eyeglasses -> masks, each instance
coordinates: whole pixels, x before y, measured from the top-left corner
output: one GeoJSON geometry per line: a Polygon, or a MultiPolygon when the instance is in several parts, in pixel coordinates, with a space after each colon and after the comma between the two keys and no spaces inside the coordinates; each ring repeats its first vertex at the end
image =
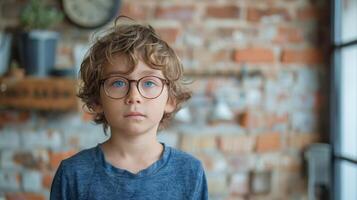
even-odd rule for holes
{"type": "Polygon", "coordinates": [[[148,99],[154,99],[161,95],[162,91],[163,91],[164,85],[169,83],[167,80],[159,77],[153,76],[145,76],[137,80],[130,80],[124,77],[120,76],[112,76],[101,80],[101,84],[103,84],[103,87],[106,95],[111,98],[115,99],[119,99],[123,98],[127,96],[130,90],[131,84],[132,82],[136,82],[136,86],[141,96],[148,99]]]}

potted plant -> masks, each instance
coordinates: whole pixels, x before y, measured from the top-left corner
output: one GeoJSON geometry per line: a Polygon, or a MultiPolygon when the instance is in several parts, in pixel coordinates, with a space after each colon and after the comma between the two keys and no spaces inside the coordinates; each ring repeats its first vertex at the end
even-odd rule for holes
{"type": "Polygon", "coordinates": [[[59,10],[50,7],[44,4],[43,0],[30,0],[24,9],[20,16],[20,23],[23,31],[21,35],[19,46],[20,54],[20,61],[25,68],[26,74],[36,76],[43,77],[49,74],[49,73],[54,66],[56,53],[57,42],[59,38],[59,33],[50,29],[63,20],[63,14],[59,10]]]}

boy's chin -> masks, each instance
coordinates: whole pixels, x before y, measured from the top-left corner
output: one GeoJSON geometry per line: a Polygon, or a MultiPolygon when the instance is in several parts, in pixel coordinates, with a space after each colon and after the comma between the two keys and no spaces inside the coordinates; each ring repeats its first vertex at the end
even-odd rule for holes
{"type": "Polygon", "coordinates": [[[137,136],[142,135],[148,132],[149,129],[141,124],[128,124],[124,126],[126,127],[121,127],[118,129],[116,129],[121,131],[117,131],[119,135],[120,134],[124,134],[130,136],[137,136]]]}

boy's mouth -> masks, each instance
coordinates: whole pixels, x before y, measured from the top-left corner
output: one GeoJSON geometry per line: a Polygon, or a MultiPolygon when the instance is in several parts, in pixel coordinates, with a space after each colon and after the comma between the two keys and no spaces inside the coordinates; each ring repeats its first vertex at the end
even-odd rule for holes
{"type": "Polygon", "coordinates": [[[124,117],[128,118],[131,117],[129,118],[138,117],[147,117],[145,115],[139,112],[130,112],[126,114],[125,113],[124,117]]]}

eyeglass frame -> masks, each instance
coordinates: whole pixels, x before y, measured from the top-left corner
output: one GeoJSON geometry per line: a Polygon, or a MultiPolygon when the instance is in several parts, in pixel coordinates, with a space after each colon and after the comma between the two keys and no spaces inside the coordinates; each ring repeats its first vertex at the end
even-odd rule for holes
{"type": "Polygon", "coordinates": [[[169,81],[166,79],[156,76],[151,75],[149,76],[144,76],[139,79],[129,79],[123,76],[117,75],[113,76],[109,76],[100,80],[100,85],[103,86],[104,93],[105,93],[107,97],[114,99],[122,99],[128,96],[129,93],[131,89],[131,84],[132,82],[136,82],[136,88],[141,96],[146,99],[155,99],[159,97],[161,95],[165,85],[169,85],[169,81]],[[116,98],[112,97],[108,94],[108,92],[105,88],[105,84],[104,86],[105,81],[109,79],[110,78],[114,78],[112,77],[117,77],[122,78],[128,81],[129,88],[128,88],[127,92],[124,96],[120,98],[116,98]],[[163,85],[160,92],[156,97],[152,98],[145,97],[140,91],[139,86],[139,82],[143,79],[148,77],[154,77],[159,79],[163,84],[163,85]]]}

